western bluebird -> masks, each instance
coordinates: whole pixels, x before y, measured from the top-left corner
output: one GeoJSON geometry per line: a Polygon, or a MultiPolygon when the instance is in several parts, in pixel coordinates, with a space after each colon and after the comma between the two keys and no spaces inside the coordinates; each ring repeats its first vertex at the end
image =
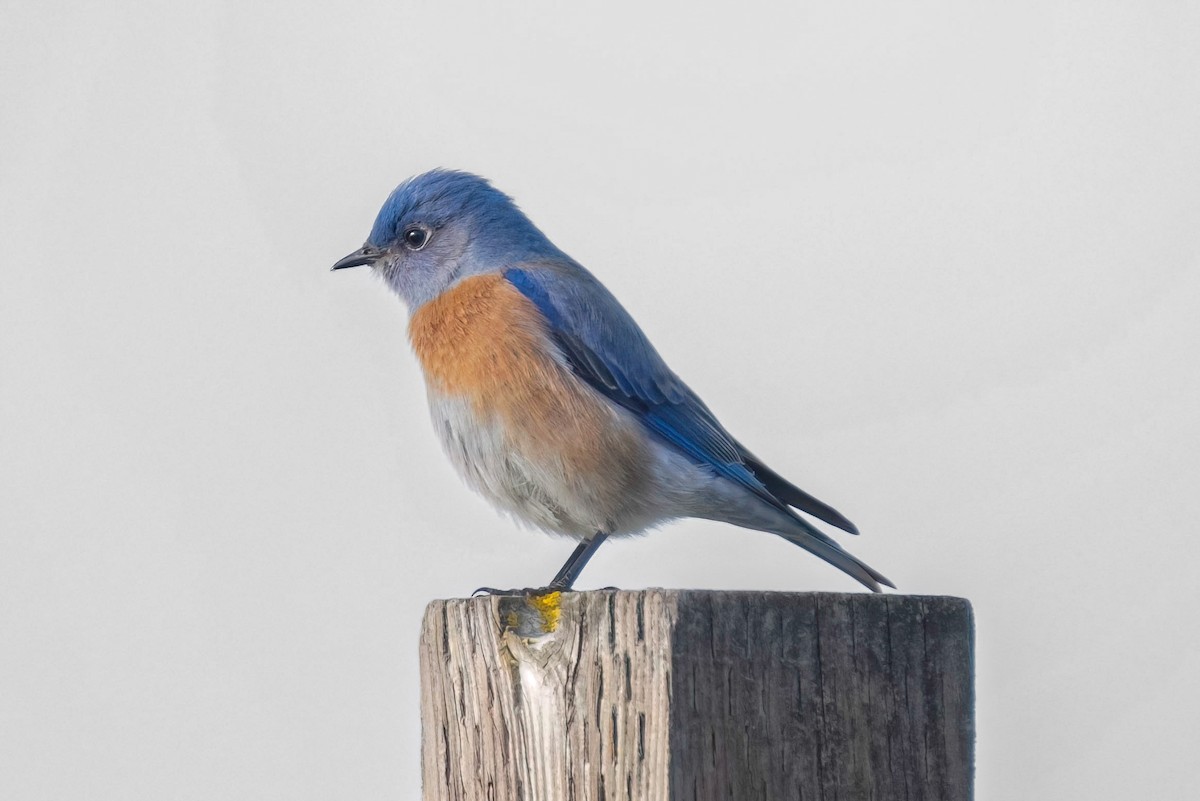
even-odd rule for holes
{"type": "Polygon", "coordinates": [[[410,312],[409,338],[425,375],[430,413],[444,449],[466,483],[500,509],[533,526],[581,541],[547,588],[568,590],[606,537],[638,533],[679,517],[706,518],[776,534],[829,562],[874,591],[892,582],[850,554],[798,513],[803,512],[855,535],[858,529],[840,513],[786,481],[731,436],[702,401],[665,363],[629,314],[597,278],[555,246],[507,196],[479,177],[459,171],[435,170],[402,182],[384,202],[364,247],[335,263],[333,270],[369,264],[405,302],[410,312]]]}

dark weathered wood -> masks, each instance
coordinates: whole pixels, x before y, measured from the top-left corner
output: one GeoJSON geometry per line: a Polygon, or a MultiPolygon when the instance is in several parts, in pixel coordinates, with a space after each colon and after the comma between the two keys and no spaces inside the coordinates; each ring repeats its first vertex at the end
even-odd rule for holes
{"type": "Polygon", "coordinates": [[[428,801],[594,801],[827,800],[961,801],[973,797],[973,632],[970,606],[964,599],[891,595],[647,590],[575,593],[536,601],[506,598],[436,601],[427,608],[421,643],[424,798],[428,801]]]}

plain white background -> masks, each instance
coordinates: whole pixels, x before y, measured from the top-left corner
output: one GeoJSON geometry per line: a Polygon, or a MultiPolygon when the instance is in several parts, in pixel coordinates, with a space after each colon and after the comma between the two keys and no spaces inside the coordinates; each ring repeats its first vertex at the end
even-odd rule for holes
{"type": "MultiPolygon", "coordinates": [[[[481,172],[513,196],[559,245],[601,276],[734,433],[799,484],[846,512],[865,533],[846,545],[909,592],[968,596],[978,623],[978,797],[1183,799],[1194,794],[1200,664],[1197,569],[1200,295],[1200,11],[1193,2],[1090,2],[668,6],[525,4],[267,4],[4,3],[0,16],[0,797],[7,799],[413,799],[419,793],[416,628],[428,599],[548,580],[572,546],[513,526],[460,486],[432,436],[400,302],[365,271],[329,274],[328,265],[363,242],[380,201],[400,179],[438,165],[481,172]]],[[[846,577],[780,540],[716,524],[689,522],[602,549],[581,584],[856,591],[846,577]]]]}

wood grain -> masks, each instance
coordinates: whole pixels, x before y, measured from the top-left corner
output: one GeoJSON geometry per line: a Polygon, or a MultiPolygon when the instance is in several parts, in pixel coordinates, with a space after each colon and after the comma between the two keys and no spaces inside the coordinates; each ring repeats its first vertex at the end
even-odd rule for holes
{"type": "Polygon", "coordinates": [[[964,800],[973,797],[973,628],[970,604],[957,598],[884,595],[646,590],[573,593],[535,603],[517,597],[434,601],[425,612],[421,648],[424,801],[671,801],[828,799],[964,800]]]}

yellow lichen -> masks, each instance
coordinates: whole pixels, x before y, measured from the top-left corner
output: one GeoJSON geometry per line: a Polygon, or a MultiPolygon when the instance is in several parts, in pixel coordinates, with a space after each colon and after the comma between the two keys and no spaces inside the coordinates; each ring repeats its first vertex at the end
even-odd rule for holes
{"type": "Polygon", "coordinates": [[[529,605],[539,613],[542,619],[542,629],[547,633],[554,632],[557,628],[561,615],[561,600],[562,592],[555,591],[542,595],[531,595],[528,599],[529,605]]]}

